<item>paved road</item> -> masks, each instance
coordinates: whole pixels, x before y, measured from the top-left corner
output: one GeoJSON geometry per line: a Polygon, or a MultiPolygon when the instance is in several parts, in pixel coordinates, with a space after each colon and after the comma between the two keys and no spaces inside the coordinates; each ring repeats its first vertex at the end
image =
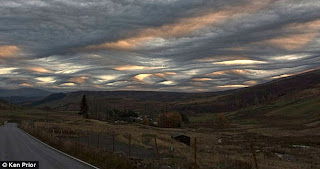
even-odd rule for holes
{"type": "Polygon", "coordinates": [[[50,148],[36,140],[26,134],[13,123],[8,123],[0,127],[0,161],[39,161],[40,169],[93,169],[91,167],[71,158],[64,155],[50,148]]]}

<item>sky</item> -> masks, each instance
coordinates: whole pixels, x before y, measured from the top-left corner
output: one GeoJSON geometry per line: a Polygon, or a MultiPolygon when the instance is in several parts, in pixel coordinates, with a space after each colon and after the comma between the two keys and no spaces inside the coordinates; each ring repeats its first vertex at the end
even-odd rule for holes
{"type": "Polygon", "coordinates": [[[320,64],[320,0],[314,0],[27,0],[0,0],[0,88],[14,88],[31,87],[57,91],[76,90],[132,90],[155,91],[197,92],[218,91],[252,86],[280,78],[319,68],[320,64]]]}

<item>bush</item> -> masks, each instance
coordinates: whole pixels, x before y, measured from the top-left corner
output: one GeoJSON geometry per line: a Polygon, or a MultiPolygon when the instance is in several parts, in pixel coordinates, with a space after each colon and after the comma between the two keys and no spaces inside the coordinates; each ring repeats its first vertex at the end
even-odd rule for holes
{"type": "Polygon", "coordinates": [[[229,121],[223,113],[219,113],[216,118],[216,123],[218,126],[225,127],[229,125],[231,123],[229,121]]]}
{"type": "Polygon", "coordinates": [[[160,127],[169,128],[177,128],[181,127],[182,119],[182,117],[180,113],[178,112],[167,112],[169,113],[165,113],[160,116],[159,121],[159,125],[160,127]]]}

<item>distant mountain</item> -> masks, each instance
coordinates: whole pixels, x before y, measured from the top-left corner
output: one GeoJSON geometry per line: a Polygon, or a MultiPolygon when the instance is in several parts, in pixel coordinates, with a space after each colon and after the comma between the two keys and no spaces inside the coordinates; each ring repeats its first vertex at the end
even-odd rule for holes
{"type": "Polygon", "coordinates": [[[221,92],[197,93],[154,92],[138,91],[82,91],[63,94],[53,94],[39,101],[33,102],[32,105],[39,107],[48,106],[54,109],[63,110],[78,110],[81,99],[84,94],[87,96],[89,104],[93,110],[94,109],[101,111],[114,108],[123,109],[132,109],[141,112],[156,114],[168,110],[175,110],[187,113],[207,113],[228,112],[237,110],[254,105],[263,104],[273,102],[279,99],[313,97],[315,96],[316,91],[320,90],[320,70],[317,70],[289,77],[274,80],[267,83],[258,85],[251,87],[221,92]]]}
{"type": "Polygon", "coordinates": [[[18,89],[0,89],[0,97],[11,97],[15,96],[24,97],[44,97],[54,93],[50,92],[41,89],[29,88],[20,88],[18,89]]]}
{"type": "Polygon", "coordinates": [[[28,102],[33,102],[39,100],[40,100],[44,97],[32,97],[16,96],[13,96],[9,97],[2,97],[2,99],[4,99],[9,103],[14,104],[18,104],[28,102]]]}
{"type": "Polygon", "coordinates": [[[52,94],[38,101],[33,102],[32,105],[33,106],[35,106],[47,103],[47,102],[51,102],[57,100],[62,99],[67,95],[64,93],[55,93],[57,94],[52,94]]]}

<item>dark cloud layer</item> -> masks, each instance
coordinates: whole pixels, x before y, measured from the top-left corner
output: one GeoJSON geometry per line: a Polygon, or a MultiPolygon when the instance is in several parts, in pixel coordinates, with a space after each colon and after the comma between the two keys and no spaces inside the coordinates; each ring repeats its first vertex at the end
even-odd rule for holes
{"type": "Polygon", "coordinates": [[[6,88],[29,87],[36,87],[56,90],[129,90],[185,91],[190,92],[215,91],[250,86],[313,69],[319,68],[320,64],[319,50],[320,40],[320,2],[316,0],[267,0],[263,1],[251,0],[166,0],[162,1],[146,0],[35,0],[28,1],[12,0],[1,0],[0,5],[0,87],[6,88]]]}

